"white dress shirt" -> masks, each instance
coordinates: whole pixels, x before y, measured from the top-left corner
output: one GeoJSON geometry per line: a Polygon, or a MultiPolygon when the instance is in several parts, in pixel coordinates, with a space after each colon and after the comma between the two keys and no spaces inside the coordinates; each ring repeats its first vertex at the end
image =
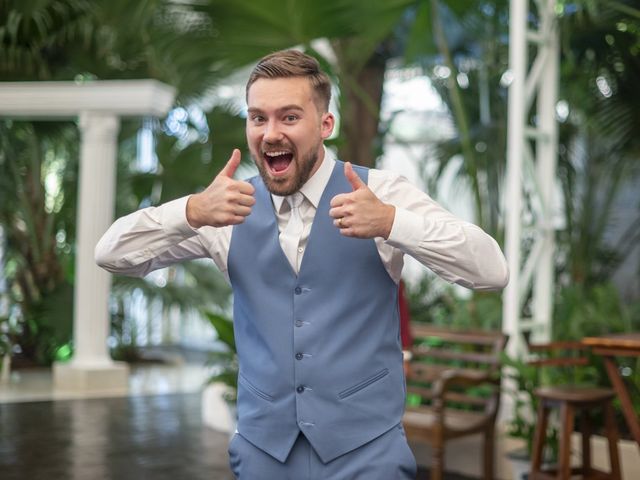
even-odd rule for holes
{"type": "MultiPolygon", "coordinates": [[[[505,259],[497,243],[479,227],[457,218],[400,175],[387,171],[370,169],[368,179],[368,187],[381,201],[395,206],[395,217],[388,240],[379,237],[374,240],[384,266],[395,282],[400,281],[404,254],[410,255],[447,281],[478,290],[502,289],[508,280],[508,272],[505,259]]],[[[227,262],[233,226],[219,228],[206,226],[195,230],[188,223],[186,217],[187,196],[156,207],[145,208],[117,220],[104,235],[96,246],[96,262],[110,272],[142,277],[154,270],[185,260],[210,257],[228,279],[227,262]]],[[[300,209],[304,227],[298,245],[297,265],[299,269],[320,199],[335,166],[335,156],[326,148],[324,158],[319,168],[300,190],[305,197],[300,209]]],[[[271,195],[280,233],[285,227],[290,217],[290,208],[283,196],[271,195]]]]}

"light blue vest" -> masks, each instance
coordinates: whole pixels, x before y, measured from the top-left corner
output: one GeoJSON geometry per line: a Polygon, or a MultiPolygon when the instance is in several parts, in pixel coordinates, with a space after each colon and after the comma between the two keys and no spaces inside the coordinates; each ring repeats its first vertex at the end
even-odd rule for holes
{"type": "MultiPolygon", "coordinates": [[[[256,204],[244,223],[234,226],[228,260],[229,274],[234,294],[234,329],[240,365],[238,388],[238,431],[247,440],[280,461],[284,462],[301,430],[325,463],[372,440],[399,423],[403,412],[405,392],[399,329],[397,286],[384,267],[374,241],[348,238],[341,235],[328,214],[330,201],[335,195],[352,190],[343,173],[344,164],[338,161],[319,204],[299,273],[295,274],[280,247],[277,221],[270,195],[259,176],[250,180],[256,189],[256,204]]],[[[369,171],[360,167],[353,167],[366,184],[369,171]]]]}

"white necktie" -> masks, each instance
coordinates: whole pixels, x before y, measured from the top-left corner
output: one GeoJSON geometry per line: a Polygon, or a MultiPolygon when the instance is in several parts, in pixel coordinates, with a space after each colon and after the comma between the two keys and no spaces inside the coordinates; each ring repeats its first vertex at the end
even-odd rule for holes
{"type": "Polygon", "coordinates": [[[282,248],[294,271],[298,272],[298,246],[304,228],[300,211],[300,207],[304,198],[302,193],[297,192],[285,198],[291,207],[291,212],[289,220],[286,226],[280,234],[280,243],[282,248]]]}

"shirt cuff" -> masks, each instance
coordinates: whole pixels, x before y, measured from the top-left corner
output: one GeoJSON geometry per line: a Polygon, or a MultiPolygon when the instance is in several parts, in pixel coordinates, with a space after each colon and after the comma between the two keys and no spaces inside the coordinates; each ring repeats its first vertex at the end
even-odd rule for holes
{"type": "Polygon", "coordinates": [[[166,234],[170,236],[178,236],[186,238],[193,237],[199,232],[189,224],[186,217],[186,207],[190,196],[186,196],[166,203],[162,205],[162,224],[166,234]]]}
{"type": "Polygon", "coordinates": [[[418,248],[423,239],[424,231],[423,224],[425,220],[423,216],[417,214],[396,206],[394,220],[391,231],[388,238],[385,243],[406,252],[407,250],[414,251],[418,248]]]}

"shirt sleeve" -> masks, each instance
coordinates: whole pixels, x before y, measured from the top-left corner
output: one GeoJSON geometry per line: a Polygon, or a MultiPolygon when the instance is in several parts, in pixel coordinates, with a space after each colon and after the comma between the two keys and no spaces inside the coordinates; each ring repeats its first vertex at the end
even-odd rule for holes
{"type": "Polygon", "coordinates": [[[145,208],[118,219],[107,231],[96,245],[95,252],[96,263],[101,267],[113,273],[142,277],[154,270],[187,260],[210,257],[222,272],[227,276],[227,260],[232,228],[231,226],[222,228],[206,227],[195,229],[190,226],[186,219],[186,206],[189,196],[154,207],[145,208]]]}
{"type": "Polygon", "coordinates": [[[508,271],[506,261],[497,242],[480,228],[453,215],[402,176],[391,172],[372,169],[369,173],[369,187],[381,201],[395,206],[395,216],[393,225],[388,239],[375,239],[382,260],[393,279],[399,282],[402,265],[402,254],[408,254],[448,282],[458,284],[468,288],[479,290],[493,290],[503,288],[508,281],[508,271]]]}

